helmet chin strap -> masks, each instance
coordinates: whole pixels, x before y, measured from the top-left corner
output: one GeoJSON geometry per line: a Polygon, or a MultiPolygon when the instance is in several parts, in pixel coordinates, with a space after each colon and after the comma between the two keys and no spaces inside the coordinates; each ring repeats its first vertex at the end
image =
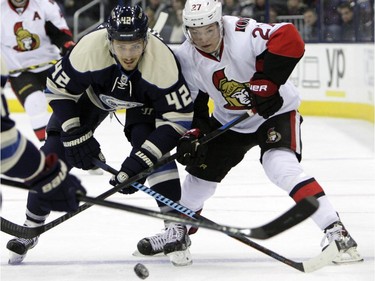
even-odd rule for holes
{"type": "Polygon", "coordinates": [[[214,52],[211,53],[211,55],[212,55],[218,59],[219,59],[220,51],[220,47],[223,40],[223,38],[224,37],[220,36],[220,39],[216,47],[214,52]]]}

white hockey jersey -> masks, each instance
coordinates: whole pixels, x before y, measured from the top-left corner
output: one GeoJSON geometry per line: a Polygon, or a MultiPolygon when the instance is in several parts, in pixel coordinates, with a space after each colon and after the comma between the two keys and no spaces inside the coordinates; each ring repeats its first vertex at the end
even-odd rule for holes
{"type": "MultiPolygon", "coordinates": [[[[46,32],[45,24],[48,20],[59,29],[64,30],[69,30],[69,29],[57,3],[51,0],[30,0],[25,8],[18,11],[11,6],[7,0],[1,0],[1,51],[6,64],[9,71],[20,69],[59,59],[61,57],[58,47],[52,44],[46,32]]],[[[40,72],[50,67],[50,65],[30,71],[34,72],[40,72]]],[[[12,75],[17,77],[20,73],[12,75]]]]}
{"type": "MultiPolygon", "coordinates": [[[[214,103],[214,110],[213,115],[221,124],[225,124],[237,117],[245,113],[249,108],[250,103],[249,94],[245,89],[245,85],[249,85],[250,80],[258,69],[259,58],[269,47],[274,48],[274,43],[270,44],[270,37],[285,25],[285,23],[277,24],[262,24],[250,19],[241,19],[231,16],[223,16],[223,22],[224,30],[223,45],[221,51],[221,56],[219,60],[198,50],[190,42],[186,41],[174,51],[181,64],[183,73],[190,89],[194,100],[200,91],[208,94],[214,103]]],[[[300,98],[296,88],[289,80],[285,84],[281,85],[279,91],[284,100],[283,107],[275,114],[281,114],[298,108],[300,104],[300,98]]],[[[266,120],[257,114],[237,124],[232,130],[242,133],[253,133],[266,120]]],[[[282,34],[276,38],[273,38],[274,42],[283,41],[282,34]]],[[[283,49],[290,47],[290,45],[280,47],[283,49]]],[[[301,42],[298,49],[301,53],[301,42]]],[[[303,54],[303,48],[302,49],[301,58],[303,54]]],[[[287,53],[291,51],[284,51],[287,53]]]]}

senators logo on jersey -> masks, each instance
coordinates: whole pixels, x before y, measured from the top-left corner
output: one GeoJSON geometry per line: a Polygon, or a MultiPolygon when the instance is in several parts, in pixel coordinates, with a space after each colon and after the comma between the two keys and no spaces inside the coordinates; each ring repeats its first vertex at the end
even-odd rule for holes
{"type": "Polygon", "coordinates": [[[16,50],[21,52],[34,50],[35,49],[39,48],[40,44],[40,39],[38,35],[34,34],[23,28],[23,26],[22,22],[17,22],[14,26],[14,33],[16,36],[17,45],[13,47],[16,50]]]}
{"type": "Polygon", "coordinates": [[[267,138],[266,143],[275,143],[281,140],[281,134],[275,130],[274,126],[273,128],[270,128],[267,132],[267,138]]]}
{"type": "Polygon", "coordinates": [[[232,110],[242,110],[247,109],[251,107],[251,103],[250,96],[245,86],[249,87],[249,83],[243,83],[232,80],[227,79],[224,68],[220,70],[213,73],[213,82],[217,90],[221,92],[227,103],[224,108],[232,110]]]}

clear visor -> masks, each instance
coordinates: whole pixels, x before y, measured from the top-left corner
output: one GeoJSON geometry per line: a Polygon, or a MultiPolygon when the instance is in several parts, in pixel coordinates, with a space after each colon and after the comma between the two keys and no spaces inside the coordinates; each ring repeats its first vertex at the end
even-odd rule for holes
{"type": "Polygon", "coordinates": [[[197,48],[202,50],[202,46],[206,44],[212,43],[216,43],[215,46],[214,51],[216,51],[220,46],[220,44],[222,40],[223,34],[223,30],[222,26],[219,22],[215,22],[206,26],[198,27],[185,27],[184,31],[185,35],[190,43],[191,43],[197,48]]]}

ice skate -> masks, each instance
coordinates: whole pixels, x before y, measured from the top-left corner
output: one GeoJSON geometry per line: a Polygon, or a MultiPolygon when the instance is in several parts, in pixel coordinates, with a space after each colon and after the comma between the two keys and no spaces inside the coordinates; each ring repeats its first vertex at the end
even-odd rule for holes
{"type": "Polygon", "coordinates": [[[322,240],[321,245],[323,249],[328,245],[325,245],[325,240],[328,239],[328,244],[333,243],[337,240],[338,247],[340,251],[339,255],[331,262],[338,264],[350,263],[359,262],[363,261],[363,259],[357,250],[357,244],[354,239],[350,236],[348,232],[340,221],[337,221],[326,228],[324,232],[325,234],[322,240]]]}
{"type": "MultiPolygon", "coordinates": [[[[13,265],[20,264],[24,259],[25,258],[28,251],[36,246],[38,242],[38,238],[39,236],[30,239],[14,237],[13,239],[9,240],[6,246],[9,251],[9,258],[8,263],[13,265]]],[[[37,223],[29,220],[27,219],[24,224],[24,226],[29,227],[36,227],[40,226],[44,224],[44,222],[37,223]]]]}
{"type": "Polygon", "coordinates": [[[164,254],[168,256],[173,265],[178,266],[184,266],[192,264],[192,258],[189,249],[190,244],[191,246],[191,241],[187,233],[187,229],[185,225],[183,225],[176,223],[170,223],[166,231],[165,236],[166,242],[163,249],[164,254]]]}
{"type": "Polygon", "coordinates": [[[137,245],[138,252],[139,253],[135,252],[132,254],[136,256],[140,254],[148,256],[154,256],[159,254],[163,254],[163,248],[166,242],[165,233],[164,231],[163,233],[159,233],[153,236],[147,237],[140,240],[137,245]]]}
{"type": "Polygon", "coordinates": [[[36,246],[38,242],[38,237],[35,237],[30,239],[20,238],[14,238],[8,241],[7,245],[6,246],[8,250],[9,248],[9,258],[8,263],[13,265],[20,264],[24,259],[25,258],[28,251],[36,246]]]}

